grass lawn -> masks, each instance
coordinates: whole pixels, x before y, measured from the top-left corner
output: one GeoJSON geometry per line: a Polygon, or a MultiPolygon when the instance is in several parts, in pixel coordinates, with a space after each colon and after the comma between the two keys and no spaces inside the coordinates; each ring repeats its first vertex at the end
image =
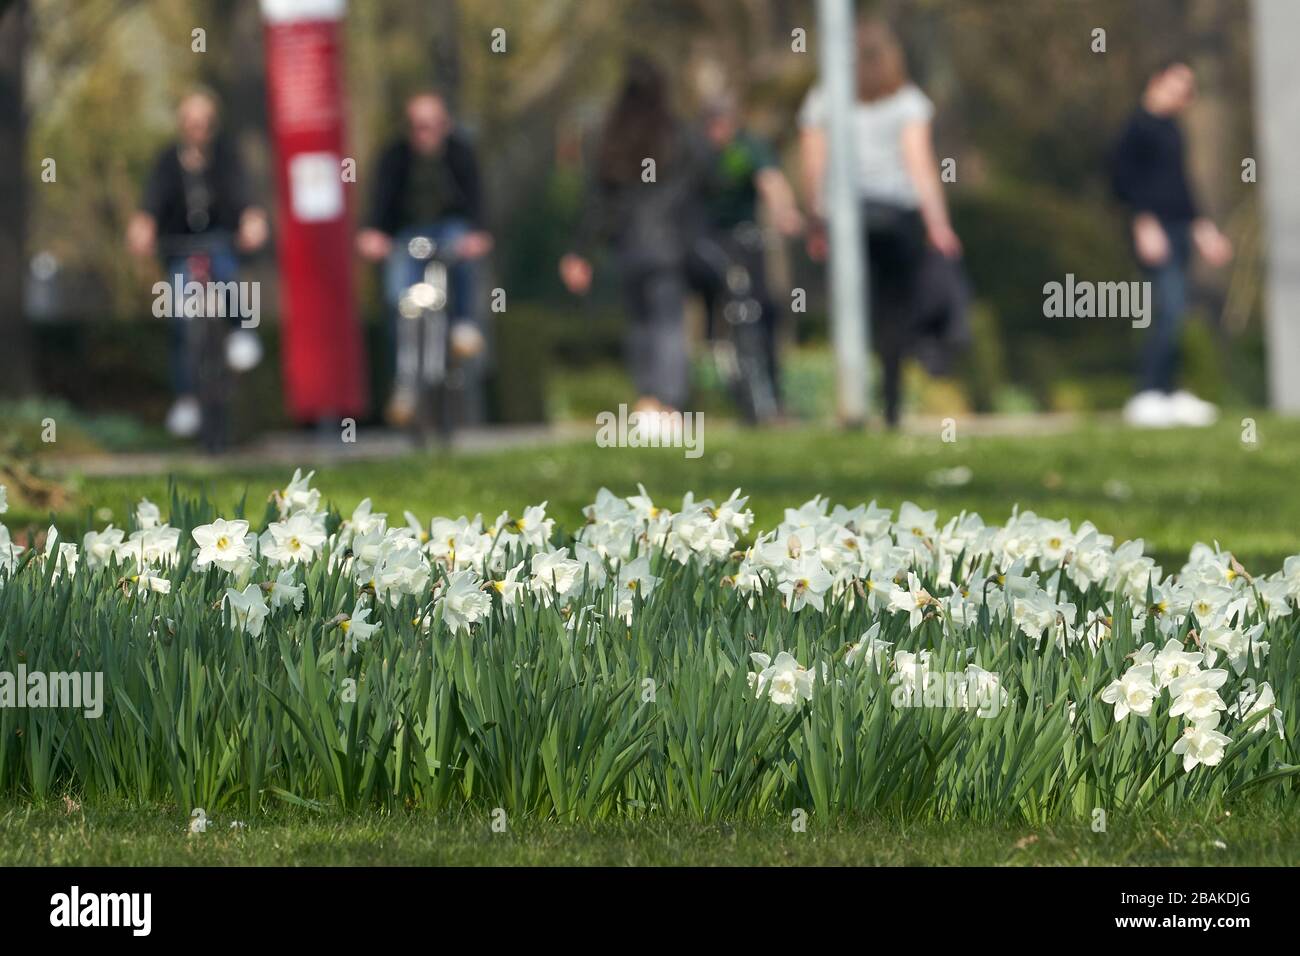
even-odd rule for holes
{"type": "MultiPolygon", "coordinates": [[[[1260,418],[1255,445],[1242,444],[1240,422],[1227,421],[1211,429],[1137,433],[1114,424],[1096,424],[1062,434],[1024,437],[962,436],[948,444],[935,437],[878,435],[806,428],[775,431],[705,430],[704,455],[692,460],[670,449],[606,449],[587,443],[471,455],[411,456],[393,461],[339,464],[319,470],[316,485],[346,514],[364,496],[372,497],[376,511],[412,510],[421,517],[483,512],[489,520],[500,512],[549,499],[551,513],[570,530],[581,521],[581,510],[602,484],[619,494],[631,494],[640,481],[655,498],[675,507],[684,491],[722,498],[738,485],[750,494],[759,527],[775,525],[786,508],[820,493],[849,505],[873,499],[891,509],[910,499],[945,516],[966,509],[978,510],[988,521],[1004,521],[1014,505],[1054,518],[1087,519],[1117,539],[1145,537],[1149,551],[1177,571],[1192,543],[1219,541],[1253,571],[1273,572],[1285,556],[1300,552],[1300,496],[1296,492],[1300,445],[1300,421],[1260,418]],[[945,485],[943,479],[964,466],[970,479],[959,486],[945,485]]],[[[107,507],[120,527],[141,495],[162,503],[166,498],[168,475],[83,480],[60,520],[84,524],[92,508],[107,507]]],[[[228,473],[215,467],[178,476],[184,490],[204,489],[222,508],[231,510],[246,492],[251,513],[259,516],[263,496],[289,479],[283,467],[228,473]]],[[[49,520],[15,502],[6,518],[11,530],[49,520]]]]}
{"type": "Polygon", "coordinates": [[[1109,820],[1106,833],[1094,833],[1086,823],[1044,826],[965,823],[907,823],[878,819],[846,820],[825,824],[810,818],[806,832],[794,833],[788,823],[742,824],[684,822],[618,823],[585,826],[526,821],[494,833],[487,819],[432,820],[419,814],[336,817],[276,812],[232,830],[229,819],[213,819],[204,833],[189,834],[181,814],[163,811],[57,809],[0,809],[0,867],[31,865],[266,865],[289,866],[362,865],[1031,865],[1159,866],[1246,865],[1294,866],[1300,863],[1300,811],[1281,816],[1244,810],[1207,820],[1154,817],[1109,820]]]}
{"type": "MultiPolygon", "coordinates": [[[[1240,422],[1230,421],[1208,430],[1140,434],[1102,423],[1047,437],[962,436],[951,444],[934,437],[878,435],[811,429],[752,432],[707,430],[704,456],[690,461],[678,450],[600,449],[593,442],[486,454],[426,455],[323,467],[314,483],[345,514],[364,496],[395,517],[408,508],[426,522],[432,514],[496,513],[548,499],[551,514],[571,530],[601,484],[626,495],[642,482],[652,496],[675,508],[684,491],[722,499],[737,485],[749,493],[759,528],[778,523],[782,510],[820,493],[846,505],[874,499],[891,509],[910,499],[945,516],[970,508],[1000,523],[1015,505],[1049,516],[1091,521],[1118,541],[1141,536],[1168,570],[1177,570],[1193,542],[1218,540],[1254,572],[1271,572],[1300,547],[1300,497],[1295,491],[1300,449],[1300,422],[1260,418],[1256,445],[1242,444],[1240,422]]],[[[206,834],[186,834],[184,817],[173,808],[138,810],[14,805],[0,805],[0,866],[31,864],[788,864],[1300,864],[1300,810],[1276,811],[1238,807],[1231,816],[1112,818],[1105,833],[1093,833],[1087,824],[1050,825],[904,822],[884,819],[810,820],[808,833],[794,833],[786,820],[767,824],[633,823],[581,826],[542,821],[513,821],[508,834],[491,833],[487,819],[437,819],[414,814],[349,816],[278,810],[232,831],[229,819],[215,819],[206,834]]],[[[166,507],[168,475],[73,480],[73,502],[56,518],[68,533],[85,526],[99,508],[94,524],[123,523],[142,494],[166,507]]],[[[227,473],[217,466],[176,476],[184,491],[203,489],[229,517],[242,497],[259,517],[265,495],[290,477],[281,467],[227,473]]],[[[6,523],[14,533],[50,520],[13,500],[6,523]]]]}

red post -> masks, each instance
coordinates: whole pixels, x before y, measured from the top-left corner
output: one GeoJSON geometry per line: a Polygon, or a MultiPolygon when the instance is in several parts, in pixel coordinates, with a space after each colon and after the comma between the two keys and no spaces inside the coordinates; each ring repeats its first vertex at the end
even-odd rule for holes
{"type": "Polygon", "coordinates": [[[301,423],[365,413],[366,379],[363,341],[354,302],[348,190],[342,178],[345,153],[341,43],[341,23],[347,0],[261,0],[266,27],[267,79],[271,138],[275,154],[278,255],[281,282],[282,364],[288,413],[301,423]]]}

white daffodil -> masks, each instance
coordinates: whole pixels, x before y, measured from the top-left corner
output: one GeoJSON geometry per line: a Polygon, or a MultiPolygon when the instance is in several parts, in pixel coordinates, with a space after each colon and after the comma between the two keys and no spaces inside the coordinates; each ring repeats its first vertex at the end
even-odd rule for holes
{"type": "Polygon", "coordinates": [[[125,536],[124,531],[110,525],[101,532],[89,531],[83,536],[82,549],[88,568],[95,569],[106,566],[113,557],[117,555],[125,536]]]}
{"type": "Polygon", "coordinates": [[[1121,679],[1116,680],[1101,693],[1101,701],[1114,705],[1114,720],[1121,721],[1131,713],[1143,717],[1149,716],[1154,702],[1161,689],[1156,681],[1153,664],[1149,662],[1131,666],[1121,679]]]}
{"type": "Polygon", "coordinates": [[[0,571],[11,574],[15,571],[21,554],[26,549],[22,546],[14,544],[11,539],[8,530],[4,525],[0,525],[0,571]]]}
{"type": "Polygon", "coordinates": [[[292,604],[295,610],[300,611],[304,605],[305,586],[301,584],[295,584],[294,570],[286,568],[278,573],[275,581],[271,583],[269,592],[272,610],[278,609],[287,604],[292,604]]]}
{"type": "Polygon", "coordinates": [[[230,611],[230,620],[233,627],[238,631],[242,630],[254,637],[261,636],[264,622],[269,613],[269,609],[265,602],[262,590],[258,585],[249,583],[242,591],[226,587],[224,600],[230,611]]]}
{"type": "MultiPolygon", "coordinates": [[[[1202,640],[1207,647],[1215,651],[1221,651],[1225,654],[1232,669],[1240,674],[1246,670],[1252,657],[1256,667],[1260,667],[1269,650],[1269,643],[1258,640],[1265,627],[1265,622],[1261,622],[1247,630],[1234,627],[1218,626],[1204,629],[1201,634],[1202,640]]],[[[1207,657],[1212,663],[1215,657],[1207,651],[1207,657]]]]}
{"type": "Polygon", "coordinates": [[[1288,585],[1282,580],[1262,580],[1256,579],[1254,591],[1247,595],[1255,600],[1251,609],[1269,623],[1284,617],[1290,616],[1293,612],[1288,585]]]}
{"type": "Polygon", "coordinates": [[[123,562],[134,561],[137,567],[143,567],[156,565],[169,566],[176,564],[179,559],[180,530],[166,525],[157,525],[132,532],[118,550],[118,559],[123,562]]]}
{"type": "Polygon", "coordinates": [[[546,517],[546,501],[541,504],[526,508],[520,517],[512,517],[504,511],[499,517],[494,527],[494,534],[498,540],[496,547],[508,551],[516,547],[525,547],[537,550],[547,547],[554,529],[554,520],[546,517]]]}
{"type": "Polygon", "coordinates": [[[524,570],[524,562],[521,561],[506,572],[503,578],[490,581],[490,587],[500,595],[503,607],[510,613],[514,614],[514,609],[521,605],[528,590],[527,582],[519,580],[519,576],[524,570]]]}
{"type": "Polygon", "coordinates": [[[882,622],[876,621],[861,636],[859,640],[851,646],[845,655],[844,664],[849,667],[854,667],[859,659],[866,658],[872,661],[873,667],[876,673],[884,672],[886,659],[893,644],[879,639],[879,634],[882,622]]]}
{"type": "Polygon", "coordinates": [[[364,534],[376,529],[383,531],[386,526],[386,514],[373,512],[371,499],[367,496],[357,505],[349,519],[344,523],[343,528],[350,536],[356,534],[364,534]]]}
{"type": "Polygon", "coordinates": [[[75,574],[79,560],[79,550],[75,544],[60,542],[58,532],[52,524],[47,530],[45,542],[44,555],[46,559],[53,559],[55,566],[53,579],[57,580],[62,573],[75,574]]]}
{"type": "Polygon", "coordinates": [[[1285,739],[1284,713],[1276,707],[1274,693],[1269,683],[1264,681],[1259,687],[1257,691],[1251,686],[1244,689],[1239,693],[1237,701],[1226,709],[1229,715],[1243,722],[1247,722],[1260,713],[1269,713],[1270,717],[1257,721],[1248,728],[1249,733],[1261,732],[1272,720],[1279,738],[1285,739]]]}
{"type": "Polygon", "coordinates": [[[807,606],[811,606],[820,611],[824,611],[824,596],[833,584],[833,579],[816,554],[804,554],[797,560],[789,563],[783,568],[777,584],[777,589],[784,595],[787,608],[792,612],[796,612],[807,606]]]}
{"type": "Polygon", "coordinates": [[[640,595],[643,600],[649,598],[662,579],[650,574],[650,561],[648,555],[642,555],[637,558],[624,564],[618,569],[616,597],[618,614],[626,623],[631,624],[636,595],[640,595]]]}
{"type": "Polygon", "coordinates": [[[937,602],[920,583],[916,575],[909,572],[907,577],[908,587],[904,589],[896,586],[890,586],[887,591],[890,611],[908,614],[909,629],[915,630],[922,622],[926,609],[937,602]]]}
{"type": "Polygon", "coordinates": [[[200,547],[195,560],[195,569],[200,570],[213,566],[229,572],[235,570],[236,566],[251,557],[252,551],[245,539],[249,529],[248,521],[242,520],[228,521],[217,517],[212,523],[194,528],[191,536],[200,547]]]}
{"type": "Polygon", "coordinates": [[[752,526],[754,518],[753,512],[746,508],[748,496],[741,496],[741,489],[737,488],[731,494],[727,500],[717,507],[716,512],[718,521],[738,535],[746,534],[752,526]]]}
{"type": "Polygon", "coordinates": [[[442,610],[442,619],[453,633],[467,632],[472,625],[487,617],[490,613],[492,604],[490,596],[482,590],[482,582],[471,569],[452,573],[448,576],[443,590],[436,603],[442,610]]]}
{"type": "Polygon", "coordinates": [[[319,509],[321,497],[319,490],[310,488],[310,483],[315,474],[314,470],[303,477],[300,469],[296,469],[290,481],[283,490],[274,492],[273,497],[282,520],[297,512],[316,513],[319,509]]]}
{"type": "Polygon", "coordinates": [[[1218,691],[1230,676],[1226,670],[1212,669],[1194,673],[1175,679],[1170,685],[1170,693],[1175,699],[1170,709],[1170,716],[1186,715],[1189,720],[1202,721],[1225,709],[1226,705],[1219,696],[1218,691]]]}
{"type": "Polygon", "coordinates": [[[1152,661],[1157,679],[1162,688],[1167,686],[1176,679],[1196,672],[1200,667],[1204,658],[1200,652],[1188,652],[1180,642],[1175,639],[1170,639],[1152,661]]]}
{"type": "Polygon", "coordinates": [[[167,578],[154,574],[147,569],[141,573],[131,576],[129,580],[136,585],[137,593],[143,595],[151,593],[168,594],[171,590],[171,581],[167,578]]]}
{"type": "Polygon", "coordinates": [[[157,505],[143,497],[136,506],[135,517],[137,528],[143,530],[155,528],[162,524],[160,510],[157,505]]]}
{"type": "Polygon", "coordinates": [[[937,536],[937,511],[926,511],[908,500],[900,506],[898,516],[891,529],[894,536],[900,546],[911,548],[922,543],[925,539],[937,536]]]}
{"type": "Polygon", "coordinates": [[[368,640],[378,630],[382,627],[382,622],[369,622],[369,617],[373,609],[358,602],[349,618],[343,620],[339,625],[354,654],[358,649],[360,642],[368,640]]]}
{"type": "Polygon", "coordinates": [[[928,649],[915,652],[895,651],[893,661],[895,672],[890,681],[910,693],[925,688],[925,680],[929,672],[932,654],[928,649]]]}
{"type": "Polygon", "coordinates": [[[532,559],[531,565],[530,588],[547,606],[559,599],[565,598],[581,584],[583,564],[569,558],[567,549],[561,548],[554,551],[535,554],[532,559]]]}
{"type": "Polygon", "coordinates": [[[1184,729],[1182,734],[1172,747],[1173,753],[1183,755],[1183,770],[1188,773],[1199,764],[1214,766],[1221,762],[1227,745],[1231,742],[1231,738],[1215,729],[1219,722],[1219,715],[1215,713],[1184,729]]]}
{"type": "Polygon", "coordinates": [[[579,585],[584,575],[589,588],[599,590],[603,588],[608,577],[608,573],[603,556],[594,549],[580,542],[576,542],[573,549],[575,559],[583,566],[580,576],[579,585]]]}
{"type": "Polygon", "coordinates": [[[773,661],[767,654],[751,653],[751,659],[761,670],[749,674],[749,683],[757,698],[762,698],[766,694],[769,700],[790,712],[802,701],[810,701],[813,696],[816,677],[813,671],[804,668],[787,652],[781,651],[773,661]]]}
{"type": "Polygon", "coordinates": [[[269,561],[276,564],[287,564],[313,561],[324,544],[327,536],[322,520],[318,522],[311,514],[299,511],[293,514],[285,521],[270,523],[261,539],[261,553],[269,561]]]}
{"type": "Polygon", "coordinates": [[[427,591],[432,574],[428,559],[420,548],[408,538],[390,538],[389,545],[383,552],[377,566],[372,569],[370,581],[378,597],[385,599],[392,605],[398,604],[403,595],[421,595],[427,591]]]}

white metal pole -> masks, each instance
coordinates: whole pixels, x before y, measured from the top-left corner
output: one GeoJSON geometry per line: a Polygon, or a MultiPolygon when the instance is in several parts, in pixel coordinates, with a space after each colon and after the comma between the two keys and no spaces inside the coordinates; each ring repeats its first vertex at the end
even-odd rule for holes
{"type": "Polygon", "coordinates": [[[837,371],[837,406],[842,425],[859,426],[867,419],[869,374],[868,355],[869,338],[866,259],[862,217],[857,193],[853,114],[856,98],[855,57],[855,28],[851,0],[818,0],[821,85],[827,108],[828,157],[825,202],[829,223],[829,255],[831,320],[837,371]]]}
{"type": "Polygon", "coordinates": [[[1262,213],[1268,265],[1266,307],[1266,331],[1271,404],[1275,410],[1292,414],[1300,412],[1300,309],[1300,189],[1293,172],[1294,160],[1300,148],[1300,61],[1295,54],[1295,39],[1300,33],[1300,4],[1293,0],[1256,0],[1254,8],[1256,130],[1263,154],[1258,158],[1259,206],[1262,213]]]}

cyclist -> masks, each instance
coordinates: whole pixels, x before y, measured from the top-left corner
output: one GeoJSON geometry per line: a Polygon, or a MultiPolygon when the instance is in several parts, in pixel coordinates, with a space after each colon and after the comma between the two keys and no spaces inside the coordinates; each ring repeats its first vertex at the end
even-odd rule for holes
{"type": "MultiPolygon", "coordinates": [[[[126,238],[129,251],[141,258],[159,256],[169,283],[179,274],[185,283],[191,281],[186,252],[201,245],[210,258],[209,282],[234,282],[238,271],[237,252],[253,252],[265,243],[269,230],[265,212],[249,200],[246,176],[231,143],[219,134],[219,101],[207,90],[194,90],[181,99],[177,108],[178,139],[159,153],[145,189],[141,207],[129,220],[126,238]]],[[[170,360],[174,400],[166,418],[166,428],[179,438],[197,435],[202,421],[190,340],[194,324],[181,315],[172,314],[170,360]]],[[[247,371],[259,362],[263,350],[254,332],[239,327],[238,309],[227,309],[234,329],[226,340],[226,363],[236,371],[247,371]]]]}
{"type": "Polygon", "coordinates": [[[706,214],[702,232],[687,258],[687,274],[691,287],[704,298],[709,336],[712,340],[720,331],[716,326],[717,305],[725,291],[726,278],[713,251],[724,248],[748,274],[750,294],[758,304],[765,377],[779,410],[779,371],[777,347],[779,313],[767,287],[765,245],[758,223],[758,206],[761,199],[773,225],[783,236],[798,236],[803,230],[803,222],[792,187],[778,166],[775,153],[767,142],[742,126],[741,108],[734,96],[722,95],[706,105],[703,130],[714,154],[704,185],[703,206],[706,214]]]}
{"type": "MultiPolygon", "coordinates": [[[[397,307],[405,290],[421,280],[425,263],[409,254],[410,239],[422,235],[453,254],[449,267],[450,342],[452,355],[462,362],[481,354],[485,345],[477,308],[478,278],[477,261],[491,251],[494,241],[483,227],[479,168],[475,153],[466,137],[455,125],[442,95],[428,91],[412,95],[405,104],[406,134],[386,148],[379,158],[369,217],[357,237],[358,253],[372,261],[385,261],[384,290],[390,309],[391,361],[396,369],[396,335],[397,307]]],[[[416,411],[416,397],[395,388],[385,415],[394,426],[409,425],[416,411]]]]}

